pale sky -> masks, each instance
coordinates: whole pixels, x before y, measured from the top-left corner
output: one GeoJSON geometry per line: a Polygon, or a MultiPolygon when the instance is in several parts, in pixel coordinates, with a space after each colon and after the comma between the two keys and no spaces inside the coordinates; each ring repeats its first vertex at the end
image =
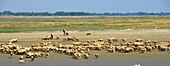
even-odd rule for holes
{"type": "Polygon", "coordinates": [[[3,11],[23,12],[52,12],[52,13],[57,11],[74,12],[80,12],[78,11],[85,12],[95,12],[99,13],[108,12],[114,13],[112,12],[170,12],[170,0],[0,0],[0,9],[1,13],[3,11]]]}

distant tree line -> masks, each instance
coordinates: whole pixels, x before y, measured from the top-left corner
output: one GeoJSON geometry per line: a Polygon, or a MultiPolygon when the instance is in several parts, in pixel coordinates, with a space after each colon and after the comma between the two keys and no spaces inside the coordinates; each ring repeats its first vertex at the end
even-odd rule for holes
{"type": "Polygon", "coordinates": [[[142,12],[128,13],[111,13],[107,12],[103,13],[96,13],[82,12],[66,12],[62,11],[53,13],[45,12],[16,12],[6,11],[2,11],[4,12],[0,12],[0,16],[103,16],[101,15],[108,16],[121,16],[136,15],[170,15],[170,13],[161,12],[159,13],[154,13],[142,12]]]}

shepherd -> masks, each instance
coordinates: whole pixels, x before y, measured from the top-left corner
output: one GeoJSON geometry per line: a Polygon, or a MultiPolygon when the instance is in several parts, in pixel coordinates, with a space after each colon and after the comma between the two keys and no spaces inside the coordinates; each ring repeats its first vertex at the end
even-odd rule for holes
{"type": "Polygon", "coordinates": [[[63,34],[66,35],[66,31],[67,30],[63,29],[63,34]]]}

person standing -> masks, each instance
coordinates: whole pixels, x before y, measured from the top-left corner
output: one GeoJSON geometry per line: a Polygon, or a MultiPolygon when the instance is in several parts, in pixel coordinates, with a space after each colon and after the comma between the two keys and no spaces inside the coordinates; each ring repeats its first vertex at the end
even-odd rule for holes
{"type": "Polygon", "coordinates": [[[66,31],[67,30],[63,29],[63,34],[66,35],[66,31]]]}

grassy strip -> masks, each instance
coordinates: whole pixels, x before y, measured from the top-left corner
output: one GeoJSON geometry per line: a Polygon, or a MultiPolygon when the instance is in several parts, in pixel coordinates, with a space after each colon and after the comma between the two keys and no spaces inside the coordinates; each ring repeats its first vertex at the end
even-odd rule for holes
{"type": "Polygon", "coordinates": [[[117,30],[134,29],[132,30],[149,29],[170,29],[170,16],[126,16],[122,17],[96,17],[78,18],[79,17],[73,18],[0,18],[0,31],[1,33],[5,32],[24,32],[41,31],[59,31],[65,28],[68,30],[89,31],[87,30],[110,30],[112,29],[117,30]]]}
{"type": "Polygon", "coordinates": [[[117,26],[111,27],[106,27],[98,25],[71,25],[69,26],[47,26],[43,27],[29,28],[0,28],[0,33],[10,33],[23,32],[27,32],[42,31],[62,31],[63,27],[64,28],[71,31],[73,30],[82,31],[98,30],[123,30],[130,29],[134,30],[149,29],[170,29],[170,26],[147,26],[135,27],[125,26],[121,27],[117,26]]]}

